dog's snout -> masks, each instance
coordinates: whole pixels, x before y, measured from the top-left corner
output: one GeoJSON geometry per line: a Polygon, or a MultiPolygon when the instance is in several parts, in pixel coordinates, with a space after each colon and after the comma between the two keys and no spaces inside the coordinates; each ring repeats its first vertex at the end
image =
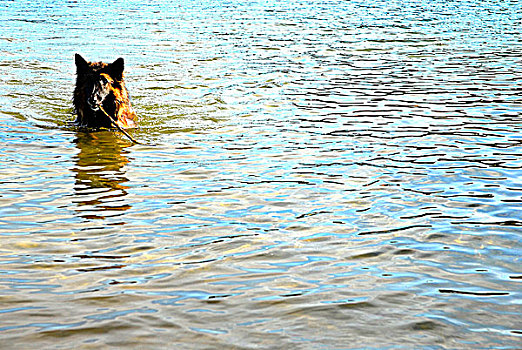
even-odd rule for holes
{"type": "Polygon", "coordinates": [[[90,107],[94,110],[97,110],[99,106],[99,102],[97,101],[96,96],[92,95],[94,96],[89,97],[88,101],[87,102],[90,107]]]}
{"type": "Polygon", "coordinates": [[[96,86],[94,86],[87,100],[88,105],[94,110],[97,110],[102,102],[102,99],[96,86]]]}

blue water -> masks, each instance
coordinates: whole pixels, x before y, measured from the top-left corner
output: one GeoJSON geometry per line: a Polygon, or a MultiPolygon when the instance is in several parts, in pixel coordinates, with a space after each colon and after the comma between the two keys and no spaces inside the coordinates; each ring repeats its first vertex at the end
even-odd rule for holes
{"type": "Polygon", "coordinates": [[[35,349],[107,348],[256,349],[516,349],[522,347],[520,268],[522,220],[522,84],[520,78],[522,43],[522,5],[517,1],[214,1],[139,1],[2,1],[0,10],[0,348],[35,349]],[[80,130],[73,125],[74,53],[93,61],[111,62],[120,56],[125,59],[127,88],[141,125],[131,134],[146,145],[135,145],[115,130],[80,130]]]}

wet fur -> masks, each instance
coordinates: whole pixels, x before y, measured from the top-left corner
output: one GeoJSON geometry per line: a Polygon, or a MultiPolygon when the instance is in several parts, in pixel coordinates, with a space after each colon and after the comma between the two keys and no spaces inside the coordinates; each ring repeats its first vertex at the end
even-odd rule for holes
{"type": "Polygon", "coordinates": [[[136,126],[136,115],[132,108],[123,78],[124,62],[122,57],[109,64],[101,62],[88,62],[80,55],[76,53],[75,60],[77,71],[77,76],[73,99],[74,108],[77,115],[76,122],[79,126],[98,128],[103,127],[108,128],[112,127],[110,119],[105,114],[103,110],[107,112],[110,116],[117,120],[118,125],[123,128],[130,128],[136,126]]]}

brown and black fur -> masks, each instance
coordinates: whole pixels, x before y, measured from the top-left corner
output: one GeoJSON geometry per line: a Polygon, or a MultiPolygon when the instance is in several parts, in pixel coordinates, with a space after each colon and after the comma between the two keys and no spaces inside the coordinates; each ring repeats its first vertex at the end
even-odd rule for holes
{"type": "Polygon", "coordinates": [[[128,94],[123,78],[124,62],[123,58],[119,58],[114,62],[109,64],[101,62],[88,62],[80,55],[76,53],[75,58],[77,73],[76,86],[74,92],[73,100],[75,111],[77,115],[76,123],[80,126],[98,128],[103,127],[108,128],[112,127],[111,121],[104,111],[117,121],[118,125],[122,128],[129,128],[136,127],[136,115],[131,105],[128,94]]]}

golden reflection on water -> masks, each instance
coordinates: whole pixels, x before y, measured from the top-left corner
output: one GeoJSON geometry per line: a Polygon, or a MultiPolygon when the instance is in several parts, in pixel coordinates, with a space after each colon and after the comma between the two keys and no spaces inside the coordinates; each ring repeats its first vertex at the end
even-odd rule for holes
{"type": "Polygon", "coordinates": [[[130,144],[111,131],[102,131],[100,132],[78,132],[74,142],[79,151],[75,159],[75,165],[72,169],[76,180],[74,185],[75,199],[77,206],[76,210],[82,218],[89,220],[96,219],[101,220],[111,216],[118,215],[132,207],[125,200],[128,187],[124,184],[129,181],[126,175],[125,168],[129,162],[127,148],[130,144]]]}

